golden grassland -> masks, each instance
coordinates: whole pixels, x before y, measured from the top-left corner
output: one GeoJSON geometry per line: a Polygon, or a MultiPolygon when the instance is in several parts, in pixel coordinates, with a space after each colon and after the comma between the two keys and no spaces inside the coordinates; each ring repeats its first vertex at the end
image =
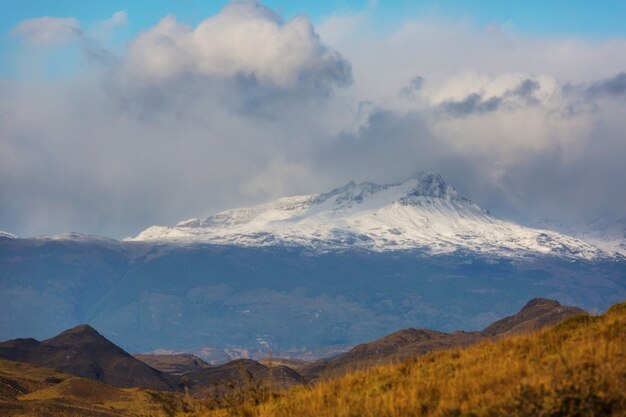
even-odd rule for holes
{"type": "Polygon", "coordinates": [[[266,417],[396,417],[404,416],[471,417],[487,416],[540,417],[626,416],[626,302],[614,306],[602,316],[575,316],[552,328],[530,334],[481,343],[468,348],[435,352],[403,363],[354,372],[339,378],[272,394],[269,390],[253,389],[241,398],[238,405],[187,399],[184,411],[173,412],[180,417],[225,417],[229,416],[266,417]]]}

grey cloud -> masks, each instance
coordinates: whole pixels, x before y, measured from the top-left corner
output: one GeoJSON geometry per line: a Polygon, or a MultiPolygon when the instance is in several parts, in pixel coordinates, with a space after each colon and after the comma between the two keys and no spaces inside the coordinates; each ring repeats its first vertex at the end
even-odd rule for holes
{"type": "Polygon", "coordinates": [[[480,176],[475,170],[474,163],[450,151],[449,147],[432,131],[429,115],[421,112],[413,112],[404,114],[379,108],[370,110],[367,120],[358,131],[343,134],[324,147],[318,149],[311,159],[312,171],[325,174],[320,178],[320,186],[328,188],[353,180],[358,181],[371,181],[376,183],[395,182],[404,179],[418,171],[422,170],[440,173],[453,185],[469,195],[472,190],[471,184],[480,182],[480,176]]]}
{"type": "Polygon", "coordinates": [[[600,218],[607,219],[616,219],[624,216],[626,208],[626,194],[621,190],[626,182],[626,173],[623,169],[626,152],[626,144],[620,130],[598,124],[591,131],[579,150],[577,157],[567,160],[568,150],[561,146],[555,146],[548,150],[522,159],[510,167],[498,181],[500,187],[488,190],[489,194],[481,196],[497,211],[517,220],[532,224],[532,219],[549,218],[568,224],[600,218]]]}
{"type": "Polygon", "coordinates": [[[533,93],[540,88],[540,83],[535,80],[527,79],[523,80],[517,88],[511,92],[511,95],[518,96],[526,98],[533,99],[533,93]]]}
{"type": "Polygon", "coordinates": [[[492,112],[505,108],[517,108],[520,106],[530,106],[539,104],[539,100],[533,94],[540,89],[540,84],[537,80],[525,79],[520,82],[518,86],[510,90],[506,91],[501,96],[491,96],[487,97],[482,93],[473,93],[458,101],[452,100],[447,100],[440,104],[440,107],[443,112],[454,117],[463,117],[475,114],[480,114],[492,112]]]}
{"type": "Polygon", "coordinates": [[[414,98],[416,94],[421,90],[424,84],[425,80],[422,76],[416,76],[411,80],[407,86],[403,87],[401,91],[400,90],[400,95],[406,98],[414,98]]]}
{"type": "Polygon", "coordinates": [[[621,97],[626,97],[626,72],[621,72],[613,77],[592,83],[585,88],[585,92],[588,96],[595,97],[604,97],[602,96],[618,98],[621,97]]]}
{"type": "Polygon", "coordinates": [[[501,105],[503,100],[501,97],[492,97],[485,99],[482,94],[474,93],[469,95],[464,99],[460,101],[453,101],[451,100],[443,102],[440,107],[448,114],[457,117],[496,111],[501,105]]]}

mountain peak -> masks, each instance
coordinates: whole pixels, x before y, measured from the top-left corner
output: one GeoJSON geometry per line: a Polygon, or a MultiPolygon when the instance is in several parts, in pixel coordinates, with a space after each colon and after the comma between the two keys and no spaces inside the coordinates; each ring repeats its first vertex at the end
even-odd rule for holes
{"type": "Polygon", "coordinates": [[[394,190],[396,192],[388,192],[381,202],[388,204],[396,202],[406,205],[415,205],[417,200],[427,198],[436,198],[450,201],[455,200],[471,203],[471,201],[446,182],[440,174],[420,171],[402,181],[389,184],[379,184],[367,181],[360,183],[351,180],[343,186],[326,193],[322,193],[312,200],[312,204],[321,204],[331,200],[335,205],[350,204],[358,204],[384,191],[394,190]]]}
{"type": "Polygon", "coordinates": [[[92,327],[86,324],[82,324],[62,332],[56,336],[45,341],[46,344],[53,345],[79,344],[88,341],[94,341],[106,343],[110,343],[108,340],[92,327]]]}
{"type": "Polygon", "coordinates": [[[406,197],[425,197],[440,198],[448,200],[457,200],[469,202],[471,201],[459,192],[453,187],[446,182],[440,174],[419,171],[403,183],[406,184],[415,182],[411,187],[406,197]]]}
{"type": "Polygon", "coordinates": [[[59,334],[59,336],[63,335],[76,334],[80,334],[96,336],[102,336],[98,333],[96,329],[87,324],[81,324],[74,327],[64,331],[63,332],[59,334]]]}

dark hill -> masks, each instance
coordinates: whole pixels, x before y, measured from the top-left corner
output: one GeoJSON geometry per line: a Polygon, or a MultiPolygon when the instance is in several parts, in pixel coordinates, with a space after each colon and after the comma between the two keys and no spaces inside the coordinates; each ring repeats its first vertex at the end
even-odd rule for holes
{"type": "Polygon", "coordinates": [[[577,307],[567,306],[562,306],[558,301],[540,298],[536,298],[531,300],[516,314],[497,321],[484,329],[484,332],[494,336],[497,335],[521,333],[539,329],[548,325],[555,324],[569,317],[582,314],[587,314],[585,311],[577,307]]]}
{"type": "Polygon", "coordinates": [[[276,388],[286,388],[298,384],[304,383],[303,377],[291,368],[283,365],[276,366],[271,368],[251,359],[239,359],[228,362],[224,364],[204,369],[200,371],[185,374],[182,378],[184,385],[189,388],[194,392],[201,391],[206,388],[210,388],[213,393],[218,395],[223,391],[227,391],[235,387],[246,389],[253,387],[259,387],[263,385],[271,385],[276,388]]]}
{"type": "Polygon", "coordinates": [[[143,387],[164,390],[172,390],[178,387],[177,378],[154,369],[133,357],[101,335],[94,329],[87,325],[81,325],[65,331],[54,337],[40,342],[34,339],[15,339],[0,343],[0,357],[14,361],[24,362],[43,367],[54,368],[73,375],[92,379],[119,387],[143,387]]]}

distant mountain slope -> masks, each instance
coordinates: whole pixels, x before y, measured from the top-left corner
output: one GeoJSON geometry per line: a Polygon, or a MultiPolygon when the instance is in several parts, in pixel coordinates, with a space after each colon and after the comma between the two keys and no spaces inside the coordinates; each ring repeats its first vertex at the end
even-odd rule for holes
{"type": "Polygon", "coordinates": [[[175,377],[160,372],[139,361],[102,336],[94,329],[86,325],[81,325],[63,332],[55,337],[40,342],[34,339],[15,339],[0,343],[0,357],[9,360],[30,363],[38,366],[58,369],[73,375],[89,378],[119,387],[143,387],[164,390],[176,389],[178,382],[175,377]]]}
{"type": "Polygon", "coordinates": [[[135,354],[134,357],[139,360],[145,363],[151,367],[165,373],[176,375],[181,375],[190,372],[198,371],[212,366],[199,358],[191,354],[135,354]]]}
{"type": "Polygon", "coordinates": [[[202,220],[196,219],[181,222],[174,227],[153,226],[128,240],[183,243],[200,242],[254,246],[304,246],[322,250],[346,248],[358,248],[377,251],[416,250],[437,254],[465,251],[508,257],[524,256],[530,254],[559,256],[582,259],[591,259],[616,256],[580,240],[551,231],[532,229],[494,218],[444,181],[439,175],[422,172],[399,184],[380,185],[368,182],[357,184],[353,182],[327,193],[282,198],[274,202],[254,207],[228,210],[202,220]]]}
{"type": "Polygon", "coordinates": [[[562,306],[558,301],[538,298],[531,300],[516,314],[495,322],[481,332],[472,332],[458,331],[451,333],[447,333],[424,329],[419,330],[412,328],[401,330],[374,341],[358,345],[349,351],[333,358],[317,361],[302,369],[302,374],[311,379],[340,375],[350,371],[367,368],[377,364],[402,361],[407,358],[422,355],[435,350],[464,347],[482,341],[491,339],[495,336],[504,335],[534,331],[547,326],[554,325],[569,317],[588,313],[577,307],[562,306]]]}

